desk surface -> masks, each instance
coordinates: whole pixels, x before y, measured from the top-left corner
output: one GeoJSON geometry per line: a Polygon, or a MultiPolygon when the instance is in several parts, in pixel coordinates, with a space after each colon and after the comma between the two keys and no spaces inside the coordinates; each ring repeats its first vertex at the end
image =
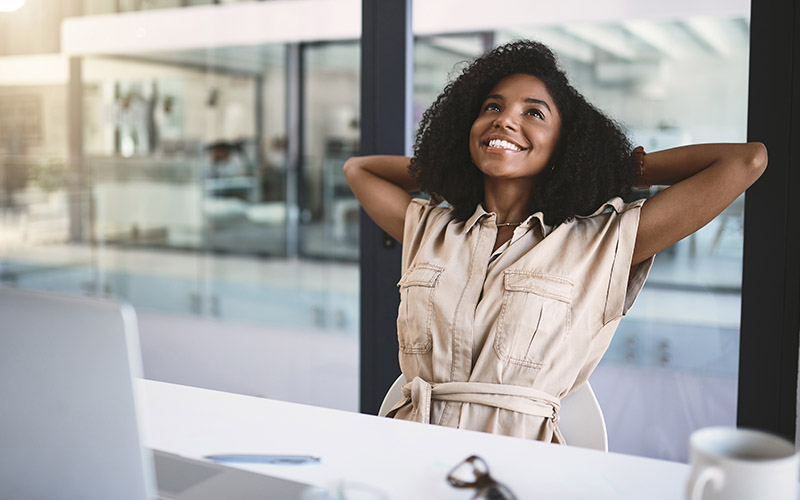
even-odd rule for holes
{"type": "Polygon", "coordinates": [[[298,466],[274,465],[241,465],[246,469],[302,481],[324,487],[334,487],[341,482],[376,486],[390,499],[469,499],[473,493],[451,488],[444,479],[451,467],[471,454],[478,454],[487,461],[494,477],[508,485],[521,500],[543,498],[610,500],[682,500],[689,467],[683,464],[543,443],[376,417],[354,413],[151,381],[142,381],[138,386],[146,445],[151,447],[195,458],[217,453],[307,454],[322,457],[321,463],[298,466]]]}

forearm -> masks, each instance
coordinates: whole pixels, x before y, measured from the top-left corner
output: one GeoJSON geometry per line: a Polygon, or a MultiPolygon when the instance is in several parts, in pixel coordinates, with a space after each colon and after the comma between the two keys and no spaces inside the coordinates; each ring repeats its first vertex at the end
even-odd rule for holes
{"type": "Polygon", "coordinates": [[[643,159],[639,186],[660,185],[671,185],[688,178],[714,165],[720,168],[738,168],[748,170],[752,170],[759,175],[766,165],[766,151],[762,143],[744,143],[740,144],[703,144],[678,147],[646,154],[643,159]]]}
{"type": "Polygon", "coordinates": [[[354,194],[368,215],[383,229],[397,240],[402,242],[404,227],[405,213],[411,200],[411,192],[416,191],[417,187],[408,171],[410,159],[402,156],[366,156],[349,158],[344,165],[344,174],[354,194]]]}
{"type": "Polygon", "coordinates": [[[376,155],[370,156],[352,157],[346,161],[344,168],[345,176],[349,179],[354,179],[361,175],[374,176],[391,183],[402,188],[408,192],[413,192],[418,191],[418,186],[409,173],[408,169],[411,159],[404,156],[376,155]]]}
{"type": "Polygon", "coordinates": [[[632,264],[636,265],[658,252],[703,227],[718,215],[760,177],[767,167],[767,149],[760,143],[742,144],[713,144],[681,147],[645,155],[643,169],[645,181],[654,184],[672,184],[667,189],[661,190],[645,202],[641,211],[632,264]]]}

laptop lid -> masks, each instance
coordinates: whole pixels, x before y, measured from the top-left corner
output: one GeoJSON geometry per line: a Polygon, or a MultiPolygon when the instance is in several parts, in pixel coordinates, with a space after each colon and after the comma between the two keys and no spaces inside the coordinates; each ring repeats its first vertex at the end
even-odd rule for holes
{"type": "Polygon", "coordinates": [[[158,498],[169,500],[281,500],[304,499],[324,500],[330,497],[322,490],[305,484],[158,451],[152,452],[142,447],[132,380],[141,374],[136,316],[132,306],[111,301],[0,288],[0,499],[52,500],[61,499],[104,500],[140,500],[158,498]],[[156,495],[153,459],[160,492],[156,495]]]}
{"type": "Polygon", "coordinates": [[[137,500],[155,497],[152,456],[142,448],[131,377],[141,374],[136,318],[131,306],[109,301],[0,288],[0,446],[0,498],[53,499],[63,498],[137,500]]]}

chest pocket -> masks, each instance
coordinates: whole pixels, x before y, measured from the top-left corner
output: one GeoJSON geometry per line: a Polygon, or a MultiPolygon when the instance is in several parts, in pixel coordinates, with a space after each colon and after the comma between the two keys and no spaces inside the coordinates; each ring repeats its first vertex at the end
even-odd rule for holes
{"type": "Polygon", "coordinates": [[[399,345],[401,351],[408,354],[421,354],[429,352],[432,348],[432,337],[431,326],[433,319],[433,303],[437,283],[443,268],[430,264],[419,264],[407,272],[398,283],[401,296],[397,322],[399,345]]]}
{"type": "Polygon", "coordinates": [[[563,277],[536,273],[507,270],[504,274],[504,287],[502,308],[497,323],[494,346],[497,355],[504,361],[536,369],[541,368],[548,354],[566,339],[570,330],[571,300],[573,284],[569,279],[563,277]]]}

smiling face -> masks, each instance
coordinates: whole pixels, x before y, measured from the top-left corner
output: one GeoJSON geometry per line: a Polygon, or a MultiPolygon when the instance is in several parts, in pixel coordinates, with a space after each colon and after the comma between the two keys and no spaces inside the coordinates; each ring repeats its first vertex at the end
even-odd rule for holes
{"type": "Polygon", "coordinates": [[[523,178],[532,179],[546,170],[550,159],[557,146],[561,124],[561,118],[553,99],[542,81],[534,76],[523,74],[514,74],[499,81],[484,100],[479,114],[471,128],[469,141],[471,158],[485,176],[507,179],[523,178]]]}

